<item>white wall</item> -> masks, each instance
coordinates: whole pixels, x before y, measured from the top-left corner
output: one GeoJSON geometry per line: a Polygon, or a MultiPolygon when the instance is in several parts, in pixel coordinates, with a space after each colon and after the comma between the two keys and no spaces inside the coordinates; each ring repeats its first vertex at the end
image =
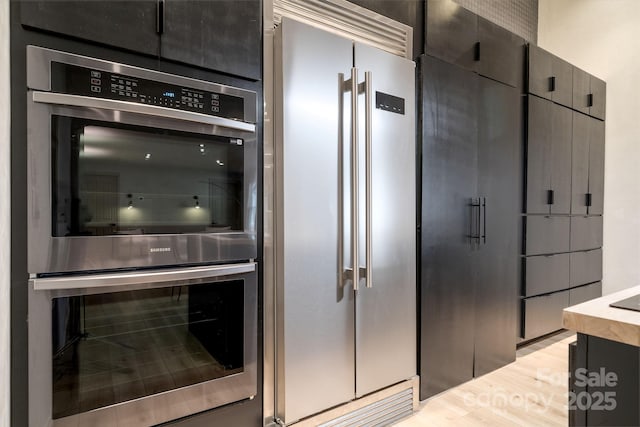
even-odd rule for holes
{"type": "Polygon", "coordinates": [[[539,46],[567,60],[577,66],[605,80],[607,84],[604,223],[603,290],[605,294],[640,284],[640,86],[636,83],[640,77],[640,0],[539,0],[538,35],[539,46]]]}
{"type": "Polygon", "coordinates": [[[10,225],[9,209],[10,205],[10,182],[9,178],[10,164],[10,152],[9,148],[10,136],[10,120],[9,107],[10,103],[9,88],[9,0],[0,0],[0,426],[9,426],[10,400],[10,355],[9,351],[10,341],[10,225]]]}

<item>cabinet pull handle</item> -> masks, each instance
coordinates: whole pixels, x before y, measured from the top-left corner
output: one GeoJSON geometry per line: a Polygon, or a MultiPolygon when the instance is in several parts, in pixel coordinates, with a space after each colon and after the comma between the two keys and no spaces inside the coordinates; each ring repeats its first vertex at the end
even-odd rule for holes
{"type": "Polygon", "coordinates": [[[481,52],[480,47],[480,43],[479,41],[475,43],[474,48],[474,61],[480,61],[480,56],[481,52]]]}
{"type": "Polygon", "coordinates": [[[159,34],[163,34],[164,30],[165,12],[165,4],[164,0],[157,0],[157,33],[159,34]]]}
{"type": "Polygon", "coordinates": [[[486,237],[487,233],[486,220],[487,216],[486,211],[486,205],[487,205],[485,196],[482,199],[482,214],[483,218],[482,221],[483,225],[482,236],[483,244],[486,244],[486,237]]]}
{"type": "Polygon", "coordinates": [[[554,92],[556,89],[556,78],[555,76],[551,76],[549,79],[549,90],[550,92],[554,92]]]}
{"type": "Polygon", "coordinates": [[[547,193],[547,204],[549,205],[553,205],[554,203],[554,190],[548,190],[547,193]]]}
{"type": "Polygon", "coordinates": [[[469,232],[468,236],[470,240],[471,245],[472,249],[475,245],[480,245],[481,234],[480,227],[481,203],[479,198],[471,198],[469,203],[470,211],[469,232]]]}
{"type": "Polygon", "coordinates": [[[587,97],[587,106],[589,107],[593,107],[594,103],[594,96],[591,92],[587,97]]]}
{"type": "Polygon", "coordinates": [[[592,207],[592,193],[586,193],[586,206],[590,207],[591,205],[592,207]]]}

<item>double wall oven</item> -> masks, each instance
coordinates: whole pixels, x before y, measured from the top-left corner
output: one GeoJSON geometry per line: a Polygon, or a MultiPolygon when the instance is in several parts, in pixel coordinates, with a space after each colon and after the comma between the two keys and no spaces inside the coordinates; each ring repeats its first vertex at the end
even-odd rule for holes
{"type": "Polygon", "coordinates": [[[251,91],[67,53],[31,46],[27,47],[28,178],[29,360],[30,426],[89,425],[96,421],[110,425],[154,425],[254,396],[257,388],[257,305],[256,251],[257,187],[256,94],[251,91]]]}

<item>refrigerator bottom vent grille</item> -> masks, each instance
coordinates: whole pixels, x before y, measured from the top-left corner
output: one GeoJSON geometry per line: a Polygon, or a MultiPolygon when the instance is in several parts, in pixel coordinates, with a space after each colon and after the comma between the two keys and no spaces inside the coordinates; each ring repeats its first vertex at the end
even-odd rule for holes
{"type": "Polygon", "coordinates": [[[322,424],[317,427],[368,427],[387,426],[399,420],[412,414],[413,410],[413,389],[410,388],[399,392],[384,399],[366,406],[347,414],[322,424]]]}

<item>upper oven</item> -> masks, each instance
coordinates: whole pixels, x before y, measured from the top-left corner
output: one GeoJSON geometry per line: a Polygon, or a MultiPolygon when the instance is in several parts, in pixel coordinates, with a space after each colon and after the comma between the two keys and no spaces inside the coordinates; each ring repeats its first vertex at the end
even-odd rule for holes
{"type": "Polygon", "coordinates": [[[254,259],[256,255],[257,181],[256,92],[67,53],[29,46],[27,50],[28,176],[28,269],[33,274],[223,262],[254,259]]]}

